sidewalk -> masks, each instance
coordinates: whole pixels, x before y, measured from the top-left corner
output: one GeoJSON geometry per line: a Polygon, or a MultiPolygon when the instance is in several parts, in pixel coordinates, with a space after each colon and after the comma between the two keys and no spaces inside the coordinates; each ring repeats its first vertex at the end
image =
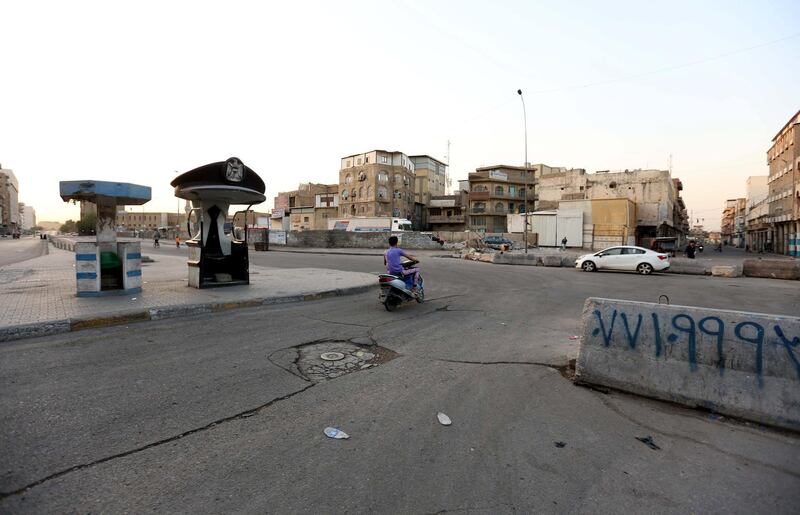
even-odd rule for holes
{"type": "Polygon", "coordinates": [[[93,298],[76,296],[74,253],[49,246],[50,254],[0,268],[0,342],[93,327],[198,314],[235,308],[308,300],[363,292],[377,284],[372,274],[310,268],[287,270],[250,265],[250,285],[197,290],[187,286],[186,257],[158,255],[154,263],[143,263],[143,290],[140,294],[93,298]]]}

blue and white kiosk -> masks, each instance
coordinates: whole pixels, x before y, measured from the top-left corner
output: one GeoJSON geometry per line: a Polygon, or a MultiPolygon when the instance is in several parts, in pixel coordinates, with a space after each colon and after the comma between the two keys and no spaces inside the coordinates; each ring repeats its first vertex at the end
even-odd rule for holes
{"type": "Polygon", "coordinates": [[[142,205],[151,199],[151,187],[127,183],[86,180],[84,181],[60,181],[60,197],[65,201],[87,201],[95,204],[97,208],[96,237],[94,242],[81,239],[75,242],[77,297],[87,297],[141,293],[142,284],[141,257],[141,243],[137,241],[116,241],[116,216],[117,206],[134,205],[142,205]]]}

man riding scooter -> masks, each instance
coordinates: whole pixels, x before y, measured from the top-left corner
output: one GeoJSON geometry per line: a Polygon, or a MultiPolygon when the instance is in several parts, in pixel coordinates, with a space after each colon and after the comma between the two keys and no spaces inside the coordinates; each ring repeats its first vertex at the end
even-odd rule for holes
{"type": "Polygon", "coordinates": [[[403,266],[403,257],[412,261],[418,261],[417,258],[407,253],[397,246],[398,240],[397,236],[392,236],[388,239],[390,247],[384,254],[384,263],[389,274],[402,277],[412,275],[413,282],[412,293],[417,294],[418,288],[419,269],[415,267],[407,268],[403,266]]]}

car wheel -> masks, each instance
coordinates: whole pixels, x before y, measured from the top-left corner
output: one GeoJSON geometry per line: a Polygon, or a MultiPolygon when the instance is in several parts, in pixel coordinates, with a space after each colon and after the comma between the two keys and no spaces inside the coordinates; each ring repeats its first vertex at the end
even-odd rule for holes
{"type": "Polygon", "coordinates": [[[584,271],[589,272],[593,272],[597,270],[597,268],[595,264],[591,261],[584,261],[582,265],[581,266],[584,271]]]}
{"type": "Polygon", "coordinates": [[[653,271],[653,266],[648,263],[641,263],[637,266],[636,270],[639,274],[644,275],[650,275],[653,271]]]}

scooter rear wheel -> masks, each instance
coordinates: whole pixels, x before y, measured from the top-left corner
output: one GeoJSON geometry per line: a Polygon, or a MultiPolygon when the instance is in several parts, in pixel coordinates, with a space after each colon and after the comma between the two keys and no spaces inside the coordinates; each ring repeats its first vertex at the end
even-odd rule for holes
{"type": "Polygon", "coordinates": [[[393,295],[389,295],[384,302],[384,306],[387,311],[391,312],[395,311],[400,304],[400,299],[399,299],[393,295]]]}

